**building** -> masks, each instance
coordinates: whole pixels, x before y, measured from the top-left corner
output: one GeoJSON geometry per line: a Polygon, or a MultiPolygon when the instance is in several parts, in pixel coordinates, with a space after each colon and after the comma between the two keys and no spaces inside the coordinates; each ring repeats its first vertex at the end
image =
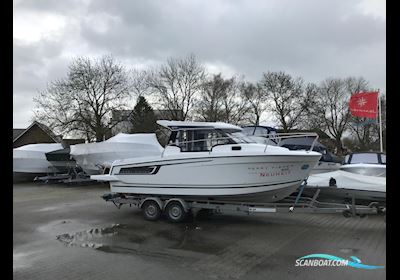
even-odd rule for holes
{"type": "Polygon", "coordinates": [[[46,126],[36,121],[34,121],[28,128],[24,129],[13,129],[13,148],[15,148],[29,144],[44,143],[60,143],[62,138],[62,137],[56,135],[46,126]]]}

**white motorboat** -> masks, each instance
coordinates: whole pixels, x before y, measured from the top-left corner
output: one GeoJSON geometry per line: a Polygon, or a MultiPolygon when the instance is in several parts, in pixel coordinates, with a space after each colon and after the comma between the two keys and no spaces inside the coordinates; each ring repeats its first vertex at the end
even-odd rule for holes
{"type": "Polygon", "coordinates": [[[30,144],[13,149],[13,175],[14,181],[20,181],[31,180],[37,176],[43,175],[51,172],[55,172],[60,171],[47,160],[45,154],[52,151],[58,150],[63,148],[61,143],[44,143],[42,144],[30,144]]]}
{"type": "Polygon", "coordinates": [[[346,155],[344,162],[340,169],[340,170],[353,173],[364,175],[383,177],[386,177],[386,154],[379,152],[359,152],[346,155]]]}
{"type": "Polygon", "coordinates": [[[70,154],[75,159],[77,164],[89,175],[100,174],[103,172],[103,168],[111,163],[115,160],[161,154],[162,148],[158,142],[156,135],[154,133],[148,134],[128,134],[120,133],[115,136],[110,138],[106,141],[95,143],[78,144],[70,146],[70,154]]]}
{"type": "Polygon", "coordinates": [[[318,152],[322,154],[322,156],[318,162],[313,168],[309,174],[315,174],[335,171],[340,169],[342,160],[338,157],[334,155],[322,144],[315,140],[315,136],[307,136],[301,137],[301,133],[280,133],[278,134],[276,129],[268,126],[243,126],[243,132],[258,143],[280,146],[285,147],[291,150],[309,150],[312,146],[312,150],[318,152]],[[295,137],[287,137],[278,141],[279,137],[283,135],[289,136],[292,135],[299,135],[295,137]]]}
{"type": "Polygon", "coordinates": [[[372,202],[386,202],[386,177],[370,176],[338,170],[339,171],[311,175],[307,180],[307,184],[304,190],[304,194],[313,195],[317,189],[320,189],[319,198],[339,199],[350,199],[354,196],[355,200],[362,200],[372,202]]]}
{"type": "Polygon", "coordinates": [[[319,160],[322,154],[311,151],[291,151],[286,148],[255,143],[241,133],[242,129],[236,126],[224,123],[191,122],[171,121],[159,120],[158,124],[170,130],[169,142],[159,155],[114,161],[108,174],[91,176],[91,179],[110,182],[111,191],[115,193],[178,197],[201,197],[205,199],[222,199],[270,202],[281,200],[294,192],[308,175],[311,169],[319,160]]]}

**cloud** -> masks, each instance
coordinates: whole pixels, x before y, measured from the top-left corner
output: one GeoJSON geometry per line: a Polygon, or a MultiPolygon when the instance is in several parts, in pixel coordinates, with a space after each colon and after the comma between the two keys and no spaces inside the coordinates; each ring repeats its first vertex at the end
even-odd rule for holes
{"type": "Polygon", "coordinates": [[[318,82],[328,77],[364,76],[374,87],[384,90],[386,86],[386,22],[384,1],[367,0],[351,1],[306,0],[302,1],[262,0],[215,0],[211,1],[197,0],[190,1],[178,0],[126,1],[90,0],[49,1],[14,1],[14,96],[29,93],[32,97],[36,90],[52,80],[66,74],[68,62],[75,56],[98,56],[111,53],[129,67],[146,68],[163,63],[170,57],[181,57],[193,53],[213,72],[223,71],[225,76],[242,75],[253,81],[259,80],[264,71],[285,71],[293,75],[302,77],[307,81],[318,82]]]}

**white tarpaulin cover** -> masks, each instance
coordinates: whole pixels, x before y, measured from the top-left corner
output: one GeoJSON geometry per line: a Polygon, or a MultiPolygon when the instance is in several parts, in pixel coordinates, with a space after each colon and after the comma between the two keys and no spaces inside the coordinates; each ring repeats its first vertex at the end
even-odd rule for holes
{"type": "Polygon", "coordinates": [[[138,143],[142,143],[150,145],[152,144],[156,146],[160,146],[160,145],[155,134],[154,133],[132,134],[131,134],[120,133],[103,142],[117,142],[138,143]]]}
{"type": "Polygon", "coordinates": [[[91,175],[100,173],[99,165],[110,165],[113,161],[123,159],[159,155],[163,152],[163,148],[159,143],[155,134],[154,133],[142,134],[128,134],[120,133],[115,136],[107,140],[102,142],[71,145],[70,148],[70,154],[76,161],[78,165],[82,167],[85,172],[91,175]]]}
{"type": "Polygon", "coordinates": [[[307,187],[329,187],[329,182],[332,177],[336,180],[336,184],[338,188],[359,190],[374,191],[386,192],[386,178],[384,177],[368,176],[339,170],[337,171],[310,175],[307,180],[307,187]]]}
{"type": "Polygon", "coordinates": [[[21,154],[26,154],[30,152],[37,152],[45,158],[45,153],[57,150],[62,149],[62,144],[58,143],[43,143],[41,144],[30,144],[26,145],[16,148],[13,149],[14,152],[18,151],[17,153],[23,155],[21,154]],[[24,151],[25,152],[20,152],[20,151],[24,151]]]}
{"type": "Polygon", "coordinates": [[[41,144],[30,144],[13,149],[13,172],[41,173],[46,173],[52,165],[51,163],[47,161],[45,154],[52,151],[58,150],[63,148],[60,143],[45,143],[41,144]]]}
{"type": "Polygon", "coordinates": [[[112,143],[122,143],[137,144],[138,149],[142,148],[154,150],[160,153],[164,150],[159,143],[155,134],[154,133],[148,134],[128,134],[120,133],[102,142],[101,142],[71,145],[70,148],[71,149],[70,153],[72,156],[90,153],[97,153],[108,152],[113,150],[117,147],[112,143]]]}

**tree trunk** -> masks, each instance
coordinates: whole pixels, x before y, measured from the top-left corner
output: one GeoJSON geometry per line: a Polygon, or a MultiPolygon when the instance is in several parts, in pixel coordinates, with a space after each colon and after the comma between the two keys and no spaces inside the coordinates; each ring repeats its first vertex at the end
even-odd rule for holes
{"type": "Polygon", "coordinates": [[[101,130],[97,130],[96,133],[96,142],[100,142],[104,140],[103,137],[104,139],[104,134],[101,130]]]}

